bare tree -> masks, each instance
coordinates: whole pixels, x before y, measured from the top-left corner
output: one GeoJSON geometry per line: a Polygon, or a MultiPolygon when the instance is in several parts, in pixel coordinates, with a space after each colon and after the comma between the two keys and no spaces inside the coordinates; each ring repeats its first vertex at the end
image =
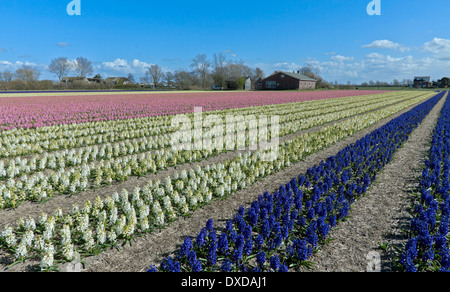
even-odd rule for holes
{"type": "Polygon", "coordinates": [[[91,61],[83,57],[79,57],[75,60],[74,65],[74,70],[80,78],[81,77],[85,77],[93,73],[93,69],[91,61]]]}
{"type": "Polygon", "coordinates": [[[3,74],[3,79],[5,82],[9,82],[12,81],[12,80],[14,76],[14,74],[8,70],[4,70],[2,76],[3,74]]]}
{"type": "Polygon", "coordinates": [[[127,78],[130,82],[131,83],[135,83],[135,79],[133,74],[131,73],[129,73],[127,78]]]}
{"type": "Polygon", "coordinates": [[[248,77],[252,76],[253,73],[251,68],[246,65],[245,65],[243,60],[241,60],[241,61],[233,63],[227,65],[227,68],[228,78],[235,79],[237,79],[241,77],[248,77]]]}
{"type": "Polygon", "coordinates": [[[189,88],[192,84],[192,77],[190,73],[186,71],[182,70],[176,70],[174,73],[174,84],[176,88],[181,89],[189,89],[189,88]]]}
{"type": "Polygon", "coordinates": [[[37,68],[33,66],[24,65],[20,68],[16,69],[15,74],[16,78],[20,80],[22,80],[26,82],[34,81],[39,79],[40,73],[38,69],[37,68]]]}
{"type": "Polygon", "coordinates": [[[320,75],[320,70],[319,68],[315,66],[310,64],[306,64],[299,70],[301,74],[302,74],[311,78],[315,78],[313,77],[317,75],[320,75]]]}
{"type": "Polygon", "coordinates": [[[197,73],[200,79],[200,87],[205,88],[207,84],[208,77],[208,73],[211,66],[210,62],[207,58],[206,54],[199,54],[192,60],[193,62],[191,66],[196,74],[197,73]]]}
{"type": "Polygon", "coordinates": [[[264,71],[258,67],[256,68],[255,69],[253,73],[253,79],[257,79],[260,78],[264,79],[265,77],[264,71]]]}
{"type": "Polygon", "coordinates": [[[220,53],[218,55],[216,54],[213,55],[214,60],[212,77],[213,79],[214,85],[218,86],[225,87],[226,83],[227,75],[227,69],[226,67],[229,62],[226,60],[226,56],[224,54],[220,53]]]}
{"type": "Polygon", "coordinates": [[[172,72],[168,71],[169,72],[166,72],[164,80],[166,84],[167,87],[170,88],[174,87],[174,81],[175,83],[174,74],[172,72]]]}
{"type": "Polygon", "coordinates": [[[160,84],[160,81],[163,79],[164,75],[164,74],[160,66],[155,64],[149,67],[146,73],[146,75],[150,82],[151,81],[152,81],[156,89],[160,84]]]}
{"type": "Polygon", "coordinates": [[[69,60],[65,57],[57,57],[59,58],[52,59],[51,62],[48,67],[48,70],[53,73],[58,77],[59,81],[61,81],[63,77],[67,76],[67,75],[70,71],[72,68],[72,66],[69,60]]]}

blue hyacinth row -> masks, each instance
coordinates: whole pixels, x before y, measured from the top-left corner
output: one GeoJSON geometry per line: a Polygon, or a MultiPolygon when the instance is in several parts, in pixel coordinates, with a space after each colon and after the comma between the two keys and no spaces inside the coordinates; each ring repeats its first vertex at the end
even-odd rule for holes
{"type": "Polygon", "coordinates": [[[410,272],[431,271],[450,271],[450,256],[448,244],[448,238],[450,211],[450,198],[449,194],[450,188],[449,178],[450,170],[450,98],[447,99],[441,111],[441,115],[435,128],[429,154],[425,162],[425,166],[422,173],[419,186],[420,191],[415,205],[409,231],[409,239],[399,259],[399,263],[402,270],[410,272]]]}
{"type": "Polygon", "coordinates": [[[392,158],[397,149],[408,139],[409,135],[419,124],[444,95],[438,94],[369,134],[355,143],[348,146],[337,154],[308,169],[306,173],[292,179],[273,193],[266,192],[258,197],[247,210],[241,206],[233,218],[226,223],[226,227],[220,230],[215,228],[212,219],[208,220],[206,225],[194,239],[187,236],[173,256],[166,257],[158,267],[150,266],[147,271],[182,272],[218,271],[231,272],[237,271],[246,272],[265,272],[272,271],[281,272],[311,265],[308,259],[318,247],[326,242],[329,231],[348,216],[351,204],[366,192],[371,183],[375,181],[376,175],[392,158]]]}

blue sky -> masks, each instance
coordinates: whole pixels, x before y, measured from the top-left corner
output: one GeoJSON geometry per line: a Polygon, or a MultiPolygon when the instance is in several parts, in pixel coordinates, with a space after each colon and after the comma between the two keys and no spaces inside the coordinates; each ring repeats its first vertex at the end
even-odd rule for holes
{"type": "Polygon", "coordinates": [[[214,53],[223,53],[233,60],[244,60],[248,66],[262,68],[267,75],[276,70],[295,70],[307,63],[317,66],[325,80],[342,82],[385,81],[411,79],[416,75],[431,75],[434,80],[450,74],[450,37],[448,27],[447,1],[381,0],[381,15],[368,16],[366,8],[371,0],[239,1],[163,1],[149,0],[143,1],[81,0],[81,15],[68,16],[66,8],[71,0],[9,0],[0,2],[0,71],[7,69],[12,70],[24,64],[36,65],[41,71],[41,79],[57,79],[46,68],[52,58],[63,56],[72,60],[80,56],[86,57],[93,62],[95,72],[105,76],[121,76],[132,73],[139,78],[150,64],[157,64],[167,71],[189,68],[192,58],[199,54],[207,54],[211,59],[214,53]]]}

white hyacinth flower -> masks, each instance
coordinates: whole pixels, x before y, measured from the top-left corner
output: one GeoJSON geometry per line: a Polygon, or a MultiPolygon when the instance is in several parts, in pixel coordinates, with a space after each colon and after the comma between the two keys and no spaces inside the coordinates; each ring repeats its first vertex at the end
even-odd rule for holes
{"type": "Polygon", "coordinates": [[[14,255],[16,259],[22,259],[28,256],[28,252],[26,243],[23,241],[21,241],[18,245],[15,251],[15,255],[14,255]]]}
{"type": "Polygon", "coordinates": [[[98,226],[97,227],[96,232],[97,240],[99,243],[100,244],[104,244],[106,242],[107,236],[104,224],[103,223],[98,226]]]}
{"type": "Polygon", "coordinates": [[[28,247],[32,247],[32,245],[34,237],[34,232],[31,230],[27,230],[24,235],[22,239],[22,242],[28,247]]]}
{"type": "Polygon", "coordinates": [[[43,258],[41,259],[40,266],[44,269],[51,267],[53,265],[54,257],[53,253],[51,252],[45,252],[43,258]]]}
{"type": "Polygon", "coordinates": [[[70,226],[66,224],[62,227],[61,239],[62,244],[71,243],[71,233],[70,226]]]}
{"type": "Polygon", "coordinates": [[[148,218],[146,217],[141,217],[140,222],[140,228],[141,232],[145,232],[150,228],[148,218]]]}
{"type": "Polygon", "coordinates": [[[70,261],[74,259],[74,253],[75,255],[74,248],[73,244],[67,242],[63,244],[62,251],[63,257],[68,261],[70,261]]]}

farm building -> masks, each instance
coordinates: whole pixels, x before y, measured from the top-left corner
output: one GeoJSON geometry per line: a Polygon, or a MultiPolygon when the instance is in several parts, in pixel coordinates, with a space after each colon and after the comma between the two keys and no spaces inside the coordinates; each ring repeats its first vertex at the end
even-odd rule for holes
{"type": "Polygon", "coordinates": [[[95,83],[99,83],[101,82],[101,78],[97,78],[77,77],[63,77],[61,80],[61,82],[68,84],[72,83],[83,84],[95,83]]]}
{"type": "Polygon", "coordinates": [[[106,84],[115,85],[126,85],[130,83],[128,79],[129,78],[123,77],[109,77],[105,79],[106,84]]]}
{"type": "Polygon", "coordinates": [[[66,83],[71,83],[88,84],[90,81],[85,77],[63,77],[61,80],[61,82],[66,83]]]}
{"type": "Polygon", "coordinates": [[[429,76],[418,76],[414,78],[414,82],[413,87],[418,88],[429,88],[432,86],[431,77],[429,76]]]}
{"type": "Polygon", "coordinates": [[[297,89],[316,89],[316,80],[312,78],[306,76],[300,73],[299,71],[290,73],[292,72],[275,71],[275,72],[266,78],[261,81],[261,88],[264,89],[294,90],[297,89]]]}

